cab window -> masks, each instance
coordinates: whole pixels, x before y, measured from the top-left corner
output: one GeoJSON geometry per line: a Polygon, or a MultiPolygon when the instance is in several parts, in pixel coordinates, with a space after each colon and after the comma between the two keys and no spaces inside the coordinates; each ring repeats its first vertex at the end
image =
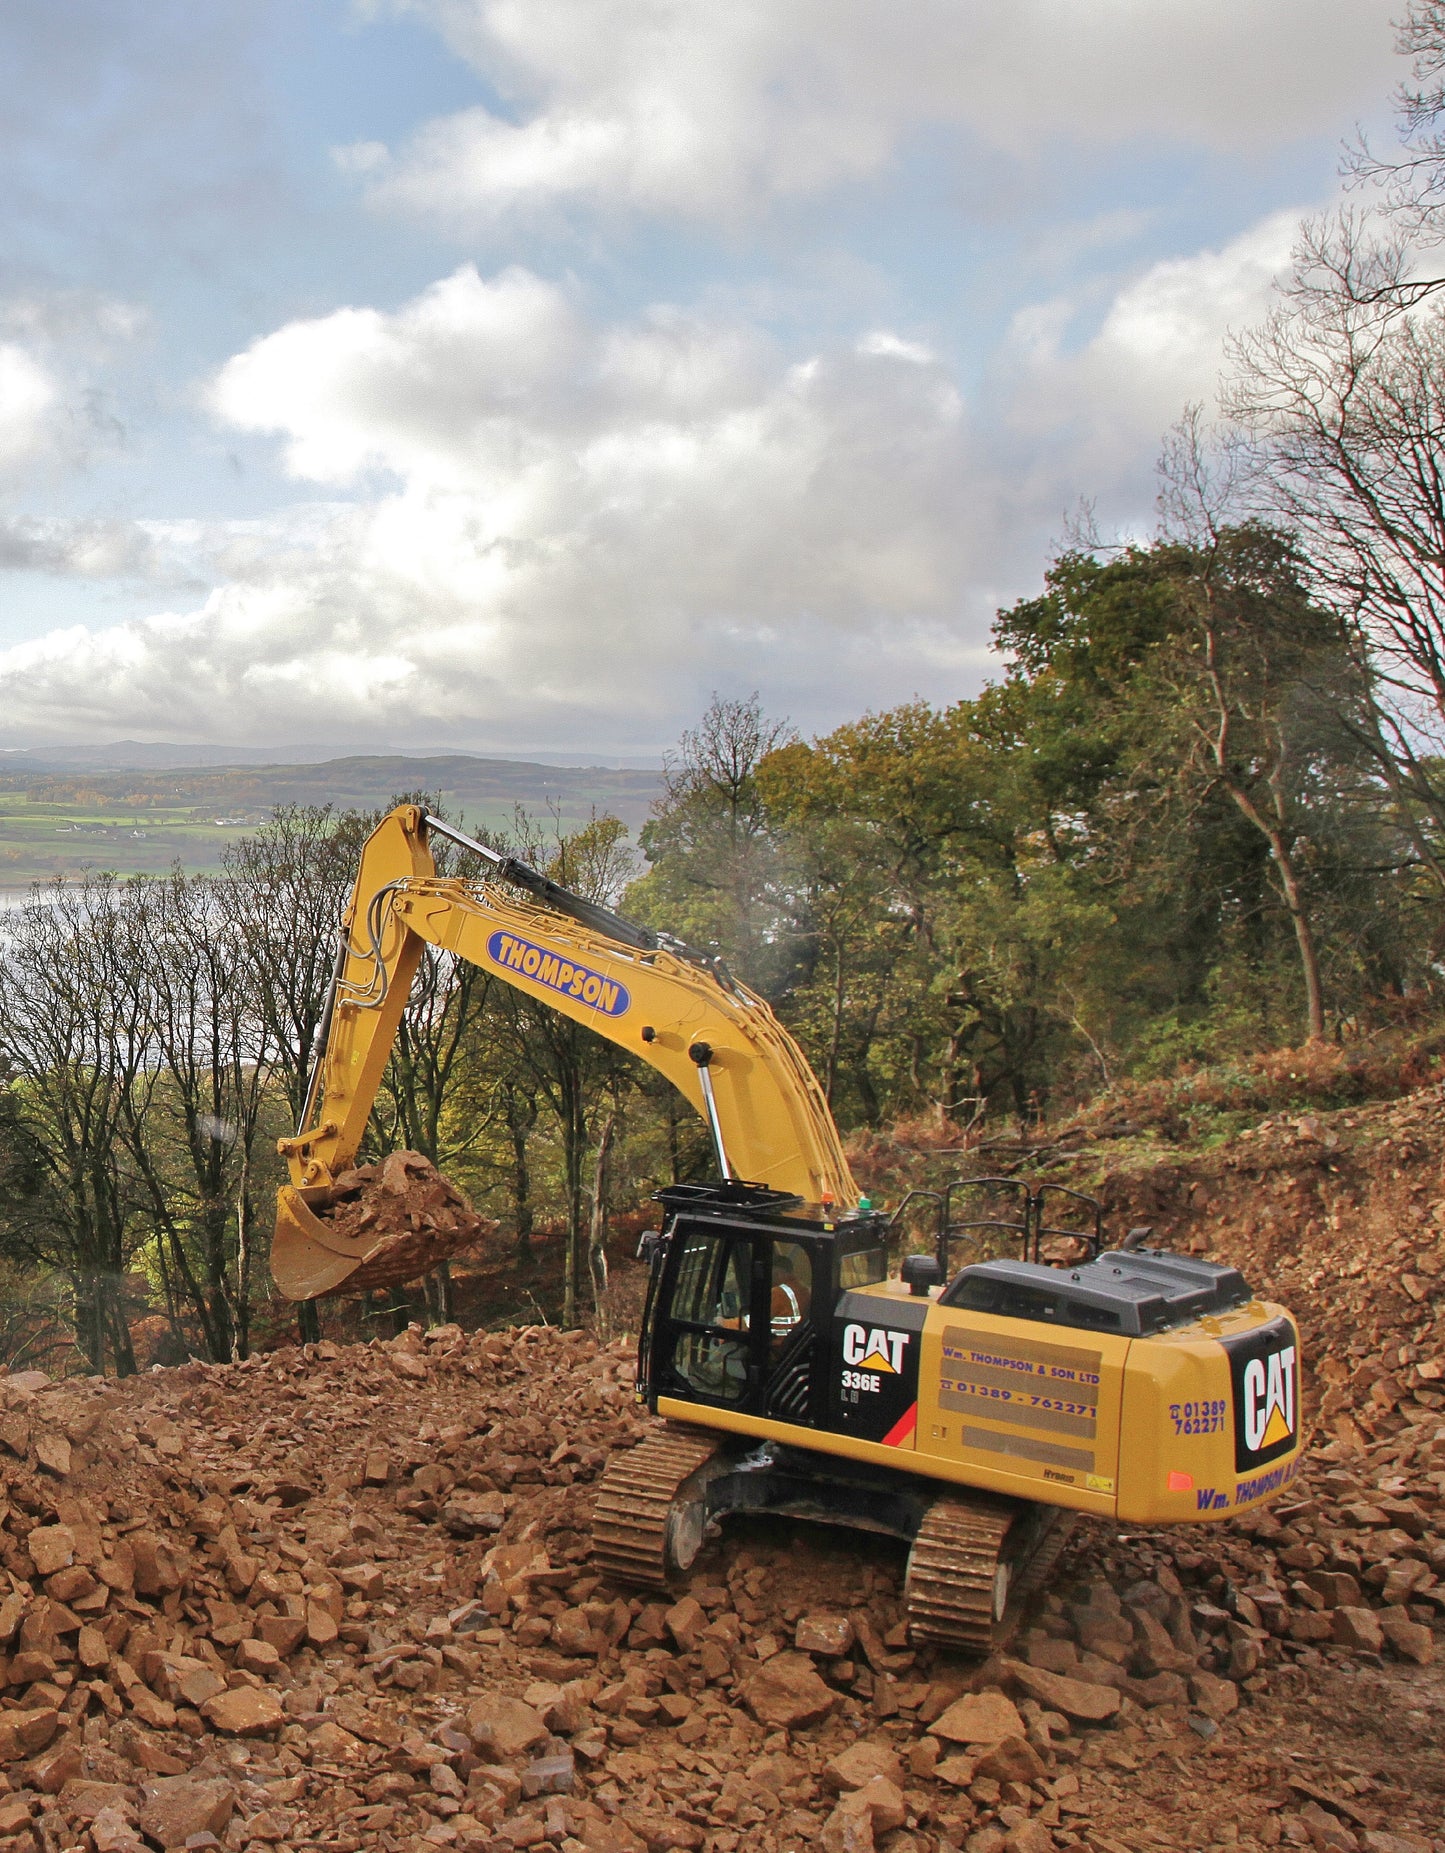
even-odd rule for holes
{"type": "Polygon", "coordinates": [[[752,1256],[751,1241],[724,1234],[690,1231],[685,1236],[673,1295],[672,1316],[678,1326],[673,1351],[673,1368],[695,1394],[719,1402],[743,1402],[751,1385],[748,1366],[752,1256]]]}
{"type": "Polygon", "coordinates": [[[672,1311],[676,1320],[710,1327],[746,1331],[750,1322],[752,1247],[750,1241],[729,1236],[689,1232],[680,1261],[672,1311]]]}
{"type": "Polygon", "coordinates": [[[886,1256],[882,1247],[853,1251],[841,1257],[839,1272],[840,1286],[845,1289],[854,1289],[882,1282],[887,1278],[886,1256]]]}

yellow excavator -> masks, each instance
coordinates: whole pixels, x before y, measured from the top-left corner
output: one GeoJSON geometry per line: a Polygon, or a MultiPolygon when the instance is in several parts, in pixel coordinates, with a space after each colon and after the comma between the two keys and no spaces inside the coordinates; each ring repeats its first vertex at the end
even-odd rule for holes
{"type": "Polygon", "coordinates": [[[281,1292],[301,1301],[342,1289],[374,1258],[379,1238],[327,1222],[337,1179],[354,1163],[422,952],[428,943],[472,963],[650,1062],[691,1102],[711,1131],[716,1181],[661,1190],[662,1228],[643,1240],[651,1271],[638,1353],[638,1395],[664,1424],[608,1466],[596,1500],[593,1547],[600,1565],[622,1581],[660,1588],[692,1565],[704,1540],[729,1513],[769,1511],[890,1534],[910,1546],[904,1598],[914,1639],[985,1652],[1047,1572],[1078,1513],[1139,1525],[1219,1521],[1260,1504],[1293,1480],[1300,1456],[1300,1341],[1285,1309],[1257,1299],[1236,1269],[1144,1247],[1103,1250],[1098,1221],[1051,1242],[1046,1194],[1010,1180],[988,1180],[978,1216],[955,1218],[950,1195],[939,1196],[932,1252],[889,1257],[896,1226],[859,1194],[819,1082],[767,1004],[714,959],[583,898],[413,805],[401,805],[369,837],[341,929],[330,994],[300,1128],[279,1146],[292,1178],[280,1191],[272,1270],[281,1292]],[[435,835],[473,852],[488,871],[484,880],[438,877],[428,841],[435,835]],[[996,1247],[999,1236],[1018,1239],[1022,1253],[951,1264],[957,1241],[996,1247]]]}

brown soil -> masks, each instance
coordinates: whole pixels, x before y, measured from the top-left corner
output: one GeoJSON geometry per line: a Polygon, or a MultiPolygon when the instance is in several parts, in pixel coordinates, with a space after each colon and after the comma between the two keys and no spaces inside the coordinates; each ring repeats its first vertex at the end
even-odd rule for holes
{"type": "Polygon", "coordinates": [[[909,1646],[900,1624],[901,1550],[881,1541],[778,1522],[737,1523],[670,1606],[609,1587],[588,1568],[589,1502],[606,1459],[649,1429],[631,1401],[630,1346],[545,1326],[468,1334],[455,1326],[355,1347],[326,1343],[233,1366],[190,1365],[123,1382],[0,1377],[1,1579],[0,1849],[242,1847],[616,1853],[935,1853],[1305,1846],[1445,1853],[1445,1679],[1433,1653],[1445,1615],[1445,1331],[1437,1295],[1445,1269],[1445,1109],[1433,1091],[1401,1104],[1270,1126],[1200,1159],[1113,1169],[1104,1181],[1112,1218],[1230,1257],[1302,1319],[1316,1447],[1286,1502],[1246,1524],[1125,1536],[1088,1524],[1007,1653],[981,1667],[909,1646]]]}

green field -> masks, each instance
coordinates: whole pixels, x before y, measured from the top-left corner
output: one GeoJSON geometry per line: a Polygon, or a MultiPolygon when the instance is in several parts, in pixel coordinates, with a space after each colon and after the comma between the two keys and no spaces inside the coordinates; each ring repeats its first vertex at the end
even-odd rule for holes
{"type": "Polygon", "coordinates": [[[518,805],[549,828],[554,814],[564,829],[584,824],[595,812],[616,814],[636,831],[661,784],[657,772],[590,767],[574,768],[448,755],[351,757],[305,765],[188,768],[117,773],[0,772],[0,889],[22,889],[34,882],[104,870],[125,874],[166,872],[177,860],[192,873],[218,870],[226,844],[263,822],[277,804],[324,804],[368,810],[386,807],[397,794],[427,792],[473,828],[509,828],[518,805]]]}

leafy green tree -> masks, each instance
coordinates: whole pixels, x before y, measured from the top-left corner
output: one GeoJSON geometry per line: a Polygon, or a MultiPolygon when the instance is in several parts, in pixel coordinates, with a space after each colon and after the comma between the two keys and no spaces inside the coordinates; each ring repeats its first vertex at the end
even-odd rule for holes
{"type": "Polygon", "coordinates": [[[1087,838],[1102,846],[1123,886],[1158,849],[1161,831],[1175,846],[1235,865],[1206,876],[1201,892],[1216,895],[1247,872],[1249,858],[1221,827],[1216,806],[1227,801],[1267,855],[1272,884],[1296,942],[1307,1035],[1324,1034],[1325,1007],[1311,877],[1349,792],[1377,797],[1347,721],[1361,699],[1354,661],[1336,617],[1310,599],[1303,561],[1285,536],[1253,522],[1228,527],[1201,520],[1195,538],[1124,550],[1113,562],[1067,555],[1051,574],[1047,594],[1001,615],[997,639],[1014,657],[1014,680],[1036,686],[1063,683],[1066,715],[1084,698],[1097,705],[1095,771],[1078,795],[1087,801],[1087,838]]]}
{"type": "Polygon", "coordinates": [[[946,1118],[993,1096],[1026,1114],[1045,1091],[1059,1011],[1044,995],[1057,934],[1037,905],[1040,881],[1060,866],[1059,827],[1031,781],[1017,698],[1000,695],[938,711],[918,702],[840,729],[809,747],[794,746],[771,757],[760,776],[794,869],[794,930],[813,950],[791,1006],[800,1028],[835,1080],[846,1049],[854,1098],[871,1122],[886,1110],[931,1104],[946,1118]]]}

